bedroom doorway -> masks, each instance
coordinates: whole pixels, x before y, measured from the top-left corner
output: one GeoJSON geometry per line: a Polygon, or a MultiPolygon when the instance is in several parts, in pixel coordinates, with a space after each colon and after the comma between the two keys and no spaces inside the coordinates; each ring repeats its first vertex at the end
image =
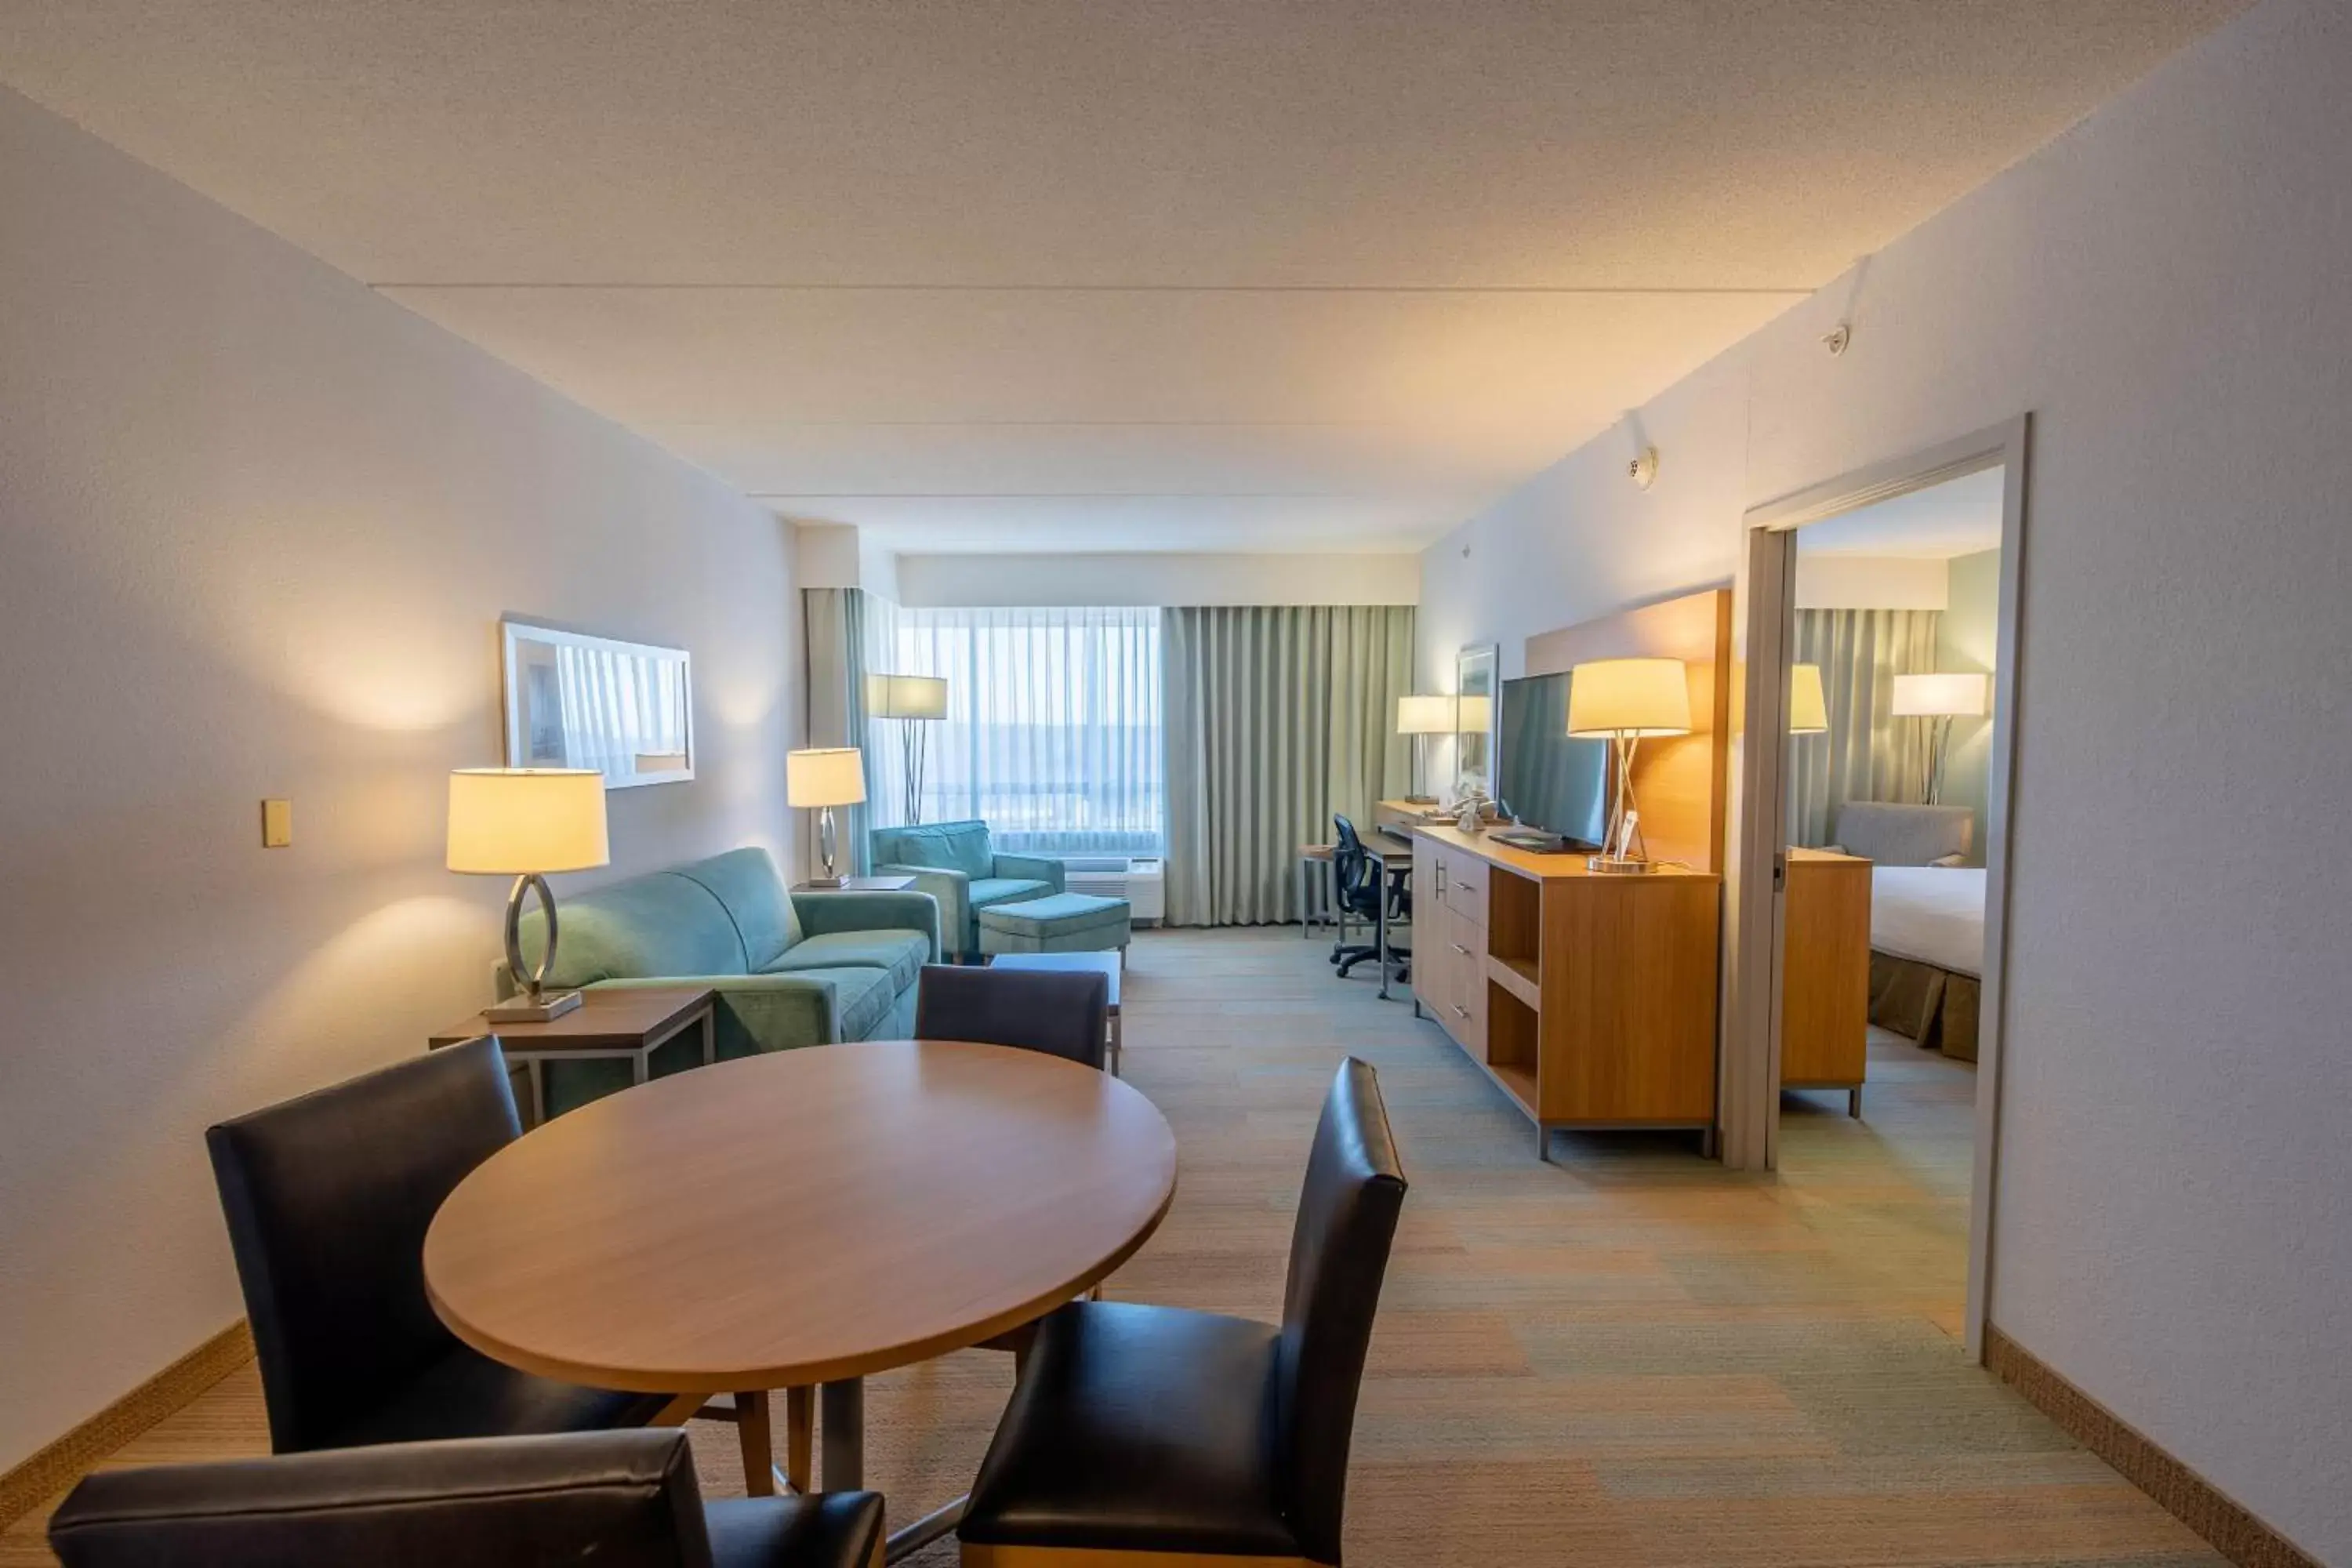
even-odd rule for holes
{"type": "Polygon", "coordinates": [[[1997,1135],[2000,959],[2005,917],[2026,426],[2021,420],[1930,454],[1844,478],[1751,511],[1747,592],[1748,679],[1735,916],[1737,966],[1727,1047],[1727,1100],[1760,1137],[1764,1164],[1885,1231],[1890,1282],[1980,1354],[1997,1135]]]}

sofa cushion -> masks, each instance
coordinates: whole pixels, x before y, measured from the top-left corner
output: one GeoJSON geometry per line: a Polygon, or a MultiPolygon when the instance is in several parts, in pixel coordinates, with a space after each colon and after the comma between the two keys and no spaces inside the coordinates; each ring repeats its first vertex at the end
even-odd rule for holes
{"type": "MultiPolygon", "coordinates": [[[[584,893],[559,895],[559,940],[550,985],[570,989],[602,980],[668,976],[741,975],[750,973],[742,940],[729,909],[706,887],[688,877],[664,872],[623,880],[584,893]]],[[[522,920],[521,944],[526,963],[536,966],[545,947],[545,921],[535,906],[522,920]]]]}
{"type": "Polygon", "coordinates": [[[956,871],[974,879],[990,877],[993,869],[993,856],[986,826],[979,821],[894,827],[887,831],[887,853],[890,863],[956,871]]]}
{"type": "Polygon", "coordinates": [[[1052,886],[1044,880],[1030,879],[985,877],[971,881],[968,889],[968,904],[973,910],[992,905],[1038,899],[1052,894],[1052,886]]]}
{"type": "Polygon", "coordinates": [[[839,1023],[839,1037],[843,1042],[869,1038],[888,1017],[900,993],[885,970],[867,967],[825,967],[792,972],[791,977],[831,982],[835,993],[839,1023]]]}
{"type": "Polygon", "coordinates": [[[676,868],[676,874],[689,879],[709,890],[726,909],[737,927],[751,973],[767,971],[775,960],[802,939],[797,913],[770,854],[757,847],[739,849],[676,868]]]}
{"type": "Polygon", "coordinates": [[[932,939],[926,932],[886,929],[829,933],[806,937],[766,965],[765,973],[790,973],[820,968],[876,968],[887,974],[895,990],[903,990],[914,984],[922,966],[931,961],[932,939]]]}

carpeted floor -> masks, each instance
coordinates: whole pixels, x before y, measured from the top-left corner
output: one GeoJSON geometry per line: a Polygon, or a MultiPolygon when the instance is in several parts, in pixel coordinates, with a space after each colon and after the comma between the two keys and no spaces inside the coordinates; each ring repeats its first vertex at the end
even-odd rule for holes
{"type": "MultiPolygon", "coordinates": [[[[1296,930],[1139,934],[1128,976],[1126,1077],[1162,1106],[1180,1139],[1181,1184],[1169,1221],[1108,1293],[1267,1318],[1277,1315],[1292,1210],[1315,1115],[1339,1058],[1353,1052],[1378,1067],[1412,1184],[1356,1426],[1347,1543],[1354,1568],[1450,1568],[1501,1563],[1685,1565],[2103,1564],[2178,1568],[2221,1563],[2198,1539],[1962,1355],[1959,1343],[1972,1071],[1887,1036],[1874,1041],[1864,1122],[1845,1119],[1843,1094],[1788,1097],[1780,1173],[1737,1176],[1696,1158],[1691,1137],[1557,1135],[1551,1166],[1534,1160],[1530,1128],[1471,1064],[1403,1002],[1381,1003],[1368,970],[1342,983],[1296,930]]],[[[1009,1357],[971,1351],[869,1384],[867,1476],[903,1522],[963,1489],[1012,1383],[1009,1357]]],[[[257,1378],[247,1367],[123,1450],[121,1463],[256,1452],[266,1447],[257,1378]]],[[[731,1427],[691,1427],[708,1492],[740,1491],[731,1427]]],[[[0,1537],[0,1564],[49,1562],[32,1518],[0,1537]]],[[[929,1568],[954,1562],[951,1541],[919,1559],[929,1568]]]]}

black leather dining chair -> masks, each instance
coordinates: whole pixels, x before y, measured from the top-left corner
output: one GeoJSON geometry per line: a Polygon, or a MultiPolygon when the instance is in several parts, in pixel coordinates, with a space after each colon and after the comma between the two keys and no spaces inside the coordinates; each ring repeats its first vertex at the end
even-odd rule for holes
{"type": "Polygon", "coordinates": [[[933,965],[923,968],[919,977],[915,1033],[919,1039],[992,1044],[1036,1050],[1100,1068],[1105,1066],[1108,1024],[1108,981],[1103,973],[933,965]]]}
{"type": "Polygon", "coordinates": [[[454,1046],[210,1128],[206,1136],[262,1374],[272,1447],[278,1454],[387,1442],[578,1431],[646,1425],[665,1407],[665,1396],[599,1390],[551,1381],[501,1364],[461,1343],[436,1315],[426,1297],[421,1258],[425,1233],[441,1201],[479,1163],[520,1134],[503,1053],[492,1038],[454,1046]]]}
{"type": "Polygon", "coordinates": [[[1156,1305],[1085,1301],[1066,1305],[1044,1320],[971,1491],[959,1531],[964,1568],[1010,1568],[1050,1562],[1224,1556],[1338,1566],[1354,1411],[1380,1289],[1406,1187],[1372,1068],[1352,1058],[1341,1065],[1323,1108],[1297,1215],[1281,1325],[1156,1305]]]}
{"type": "Polygon", "coordinates": [[[50,1518],[49,1543],[67,1568],[521,1568],[586,1563],[601,1568],[881,1568],[883,1499],[866,1492],[702,1501],[685,1433],[669,1429],[401,1444],[255,1459],[101,1472],[81,1481],[50,1518]]]}

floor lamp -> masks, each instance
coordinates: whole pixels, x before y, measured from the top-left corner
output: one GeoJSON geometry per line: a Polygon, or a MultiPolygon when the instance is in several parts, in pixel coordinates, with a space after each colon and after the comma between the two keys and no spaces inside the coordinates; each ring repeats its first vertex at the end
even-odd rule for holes
{"type": "Polygon", "coordinates": [[[1672,658],[1638,658],[1590,661],[1572,667],[1566,731],[1571,736],[1611,739],[1615,760],[1607,841],[1602,853],[1588,858],[1588,868],[1598,873],[1638,873],[1651,870],[1633,791],[1633,764],[1639,739],[1685,735],[1691,731],[1687,681],[1683,661],[1672,658]]]}
{"type": "Polygon", "coordinates": [[[904,823],[913,826],[921,822],[922,776],[926,757],[928,723],[944,721],[947,715],[948,685],[944,678],[881,674],[868,677],[867,709],[868,716],[900,721],[904,823]]]}
{"type": "Polygon", "coordinates": [[[1931,721],[1926,803],[1933,805],[1941,802],[1951,722],[1954,716],[1982,717],[1987,711],[1987,678],[1981,673],[1918,673],[1894,677],[1891,716],[1925,718],[1931,721]]]}
{"type": "Polygon", "coordinates": [[[1396,731],[1413,740],[1412,793],[1405,797],[1412,804],[1433,804],[1436,797],[1425,792],[1425,750],[1429,735],[1453,733],[1455,727],[1455,698],[1443,695],[1404,695],[1397,699],[1396,731]]]}

